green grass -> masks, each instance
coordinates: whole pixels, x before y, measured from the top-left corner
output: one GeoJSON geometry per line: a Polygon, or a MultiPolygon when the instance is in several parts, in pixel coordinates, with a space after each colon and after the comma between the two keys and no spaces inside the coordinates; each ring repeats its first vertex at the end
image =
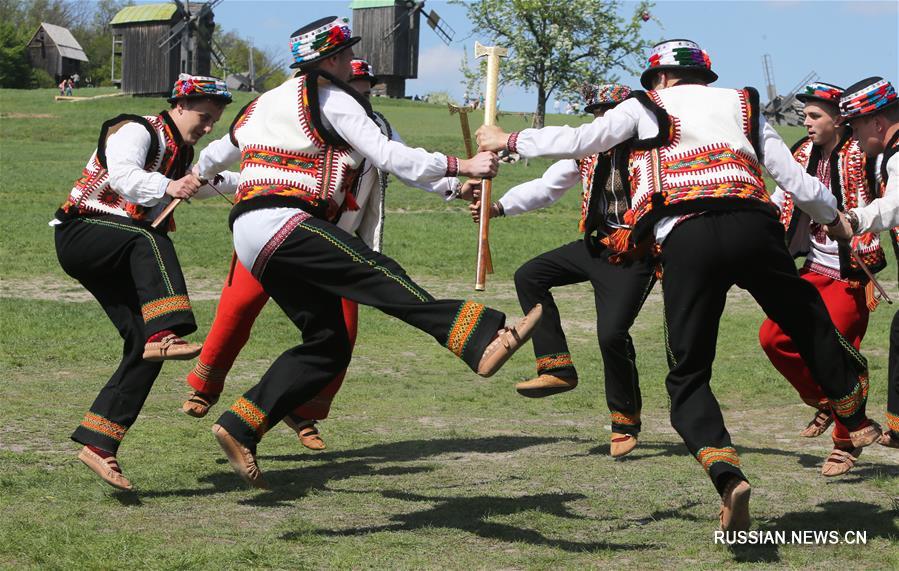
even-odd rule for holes
{"type": "MultiPolygon", "coordinates": [[[[582,383],[573,393],[535,401],[518,397],[511,385],[532,373],[533,357],[527,348],[490,381],[476,377],[428,337],[372,310],[362,308],[359,341],[347,380],[322,428],[329,449],[316,455],[301,448],[290,430],[276,426],[260,446],[260,463],[274,490],[260,493],[243,488],[228,466],[208,430],[219,412],[258,379],[278,353],[297,342],[298,334],[275,306],[266,307],[228,381],[225,394],[208,419],[194,420],[179,413],[190,363],[168,363],[118,456],[137,491],[115,493],[74,459],[78,448],[67,438],[116,364],[121,345],[99,306],[57,267],[49,220],[94,147],[100,122],[121,112],[152,113],[162,108],[161,100],[121,98],[74,103],[52,103],[53,91],[0,91],[0,258],[4,267],[0,283],[0,487],[0,568],[480,568],[720,568],[724,566],[814,568],[894,568],[899,567],[896,452],[872,446],[849,475],[828,481],[817,475],[829,441],[796,437],[811,415],[760,352],[756,335],[763,316],[745,292],[733,291],[721,327],[713,386],[753,487],[754,530],[866,530],[868,546],[769,546],[731,551],[712,544],[718,501],[711,485],[669,425],[663,380],[666,371],[657,287],[633,328],[644,395],[644,430],[638,450],[622,461],[611,461],[591,292],[584,285],[560,289],[557,296],[582,383]]],[[[512,314],[519,312],[510,277],[522,261],[578,237],[579,196],[575,190],[549,210],[494,222],[491,233],[496,271],[483,295],[472,292],[476,237],[465,207],[393,183],[388,192],[385,250],[436,296],[473,297],[512,314]]],[[[175,240],[190,286],[201,334],[209,328],[231,250],[225,201],[215,198],[179,208],[175,240]]],[[[425,104],[375,100],[375,107],[385,113],[409,144],[459,154],[462,148],[457,116],[425,104]]],[[[872,366],[871,414],[883,411],[890,308],[883,306],[873,314],[863,349],[872,366]]],[[[549,160],[503,167],[495,186],[498,193],[542,173],[549,160]]],[[[219,137],[247,98],[241,93],[214,133],[219,137]]],[[[521,128],[520,118],[508,117],[506,127],[521,128]]],[[[562,123],[572,118],[550,115],[550,122],[562,123]]],[[[802,132],[785,133],[790,143],[802,132]]]]}

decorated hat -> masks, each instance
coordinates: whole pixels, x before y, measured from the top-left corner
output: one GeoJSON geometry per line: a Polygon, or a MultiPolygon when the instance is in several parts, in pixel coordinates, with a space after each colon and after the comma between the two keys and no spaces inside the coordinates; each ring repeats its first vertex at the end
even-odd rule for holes
{"type": "Polygon", "coordinates": [[[804,87],[796,96],[796,99],[804,103],[817,101],[821,101],[835,105],[839,105],[840,98],[844,92],[842,88],[831,84],[820,82],[812,82],[804,87]]]}
{"type": "Polygon", "coordinates": [[[641,76],[641,85],[648,90],[652,88],[651,79],[656,72],[666,70],[697,70],[701,72],[708,83],[712,83],[718,79],[717,74],[711,70],[711,63],[708,54],[693,41],[681,39],[663,41],[653,46],[646,69],[641,76]]]}
{"type": "Polygon", "coordinates": [[[880,77],[870,77],[854,84],[846,89],[840,100],[839,105],[842,116],[846,119],[850,119],[877,112],[899,101],[896,90],[890,82],[880,77]]]}
{"type": "Polygon", "coordinates": [[[224,81],[213,77],[197,76],[181,73],[174,85],[171,95],[168,100],[171,104],[180,99],[207,98],[217,99],[229,104],[232,100],[232,94],[228,89],[224,81]]]}
{"type": "Polygon", "coordinates": [[[351,60],[352,72],[349,80],[368,79],[373,87],[377,83],[377,79],[373,72],[372,66],[366,61],[362,59],[355,59],[351,60]]]}
{"type": "Polygon", "coordinates": [[[338,18],[334,16],[330,16],[315,21],[295,31],[291,36],[289,43],[294,62],[289,68],[298,68],[330,56],[334,55],[340,51],[359,42],[362,37],[352,37],[347,18],[338,18]]]}
{"type": "Polygon", "coordinates": [[[600,85],[592,84],[584,84],[581,89],[586,105],[584,108],[584,113],[590,113],[596,109],[602,107],[606,107],[611,108],[623,101],[629,96],[631,91],[629,87],[618,84],[604,84],[600,85]]]}

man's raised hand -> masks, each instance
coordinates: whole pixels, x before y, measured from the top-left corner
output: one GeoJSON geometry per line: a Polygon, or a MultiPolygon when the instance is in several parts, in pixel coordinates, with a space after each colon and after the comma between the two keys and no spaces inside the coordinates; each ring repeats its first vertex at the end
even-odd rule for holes
{"type": "Polygon", "coordinates": [[[509,137],[509,134],[505,133],[500,126],[492,125],[482,125],[476,132],[477,142],[480,150],[487,151],[499,152],[506,149],[509,137]]]}
{"type": "Polygon", "coordinates": [[[185,199],[189,199],[196,194],[203,183],[195,174],[188,174],[181,178],[170,182],[165,193],[174,198],[185,199]]]}

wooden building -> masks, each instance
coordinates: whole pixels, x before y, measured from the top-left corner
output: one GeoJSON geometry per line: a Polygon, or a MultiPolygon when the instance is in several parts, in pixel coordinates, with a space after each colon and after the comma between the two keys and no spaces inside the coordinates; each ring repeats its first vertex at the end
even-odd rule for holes
{"type": "Polygon", "coordinates": [[[30,65],[34,68],[44,69],[58,83],[63,79],[68,78],[75,74],[81,75],[81,63],[89,61],[83,49],[68,29],[63,27],[47,23],[42,23],[27,45],[27,55],[30,65]]]}
{"type": "Polygon", "coordinates": [[[353,35],[363,38],[354,48],[356,55],[370,62],[388,97],[405,97],[405,80],[417,78],[418,65],[420,10],[410,10],[417,3],[413,0],[353,0],[350,6],[353,12],[352,23],[353,35]]]}
{"type": "Polygon", "coordinates": [[[185,25],[188,18],[174,2],[154,4],[141,4],[127,7],[118,12],[109,24],[113,31],[112,48],[112,82],[121,86],[122,92],[140,95],[168,94],[181,72],[197,75],[209,75],[211,68],[211,39],[214,26],[212,11],[203,9],[204,3],[190,2],[190,16],[196,16],[202,9],[204,14],[198,18],[190,18],[191,24],[185,25]]]}

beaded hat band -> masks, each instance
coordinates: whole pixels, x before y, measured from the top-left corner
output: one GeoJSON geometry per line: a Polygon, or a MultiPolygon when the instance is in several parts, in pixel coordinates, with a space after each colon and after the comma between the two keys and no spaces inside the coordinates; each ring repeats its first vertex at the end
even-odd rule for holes
{"type": "Polygon", "coordinates": [[[796,99],[802,102],[816,101],[823,101],[837,106],[843,93],[843,88],[831,84],[820,82],[814,82],[807,85],[796,95],[796,99]]]}
{"type": "Polygon", "coordinates": [[[878,112],[884,108],[899,101],[899,96],[891,83],[880,77],[873,77],[861,81],[846,89],[839,103],[841,114],[845,119],[849,119],[878,112]]]}
{"type": "Polygon", "coordinates": [[[289,44],[294,62],[290,67],[297,68],[333,55],[342,50],[357,43],[361,38],[353,37],[347,18],[339,18],[331,16],[316,21],[296,31],[290,39],[289,44]]]}
{"type": "Polygon", "coordinates": [[[350,80],[366,79],[370,81],[372,86],[377,83],[377,79],[373,72],[372,66],[366,61],[362,59],[353,59],[351,63],[352,69],[350,80]]]}
{"type": "Polygon", "coordinates": [[[719,78],[711,69],[711,63],[708,54],[693,41],[681,39],[668,40],[655,45],[651,50],[646,69],[641,76],[641,85],[648,90],[652,88],[651,79],[656,72],[666,70],[696,70],[700,71],[709,84],[713,82],[719,78]]]}
{"type": "Polygon", "coordinates": [[[173,104],[176,100],[203,97],[218,99],[228,103],[232,102],[232,94],[228,89],[224,81],[214,77],[198,76],[194,76],[182,73],[174,85],[171,95],[167,100],[173,104]]]}
{"type": "Polygon", "coordinates": [[[586,105],[583,112],[589,113],[598,108],[603,107],[613,107],[624,100],[630,95],[631,91],[629,87],[618,84],[604,84],[600,85],[592,84],[584,84],[581,89],[586,105]]]}

